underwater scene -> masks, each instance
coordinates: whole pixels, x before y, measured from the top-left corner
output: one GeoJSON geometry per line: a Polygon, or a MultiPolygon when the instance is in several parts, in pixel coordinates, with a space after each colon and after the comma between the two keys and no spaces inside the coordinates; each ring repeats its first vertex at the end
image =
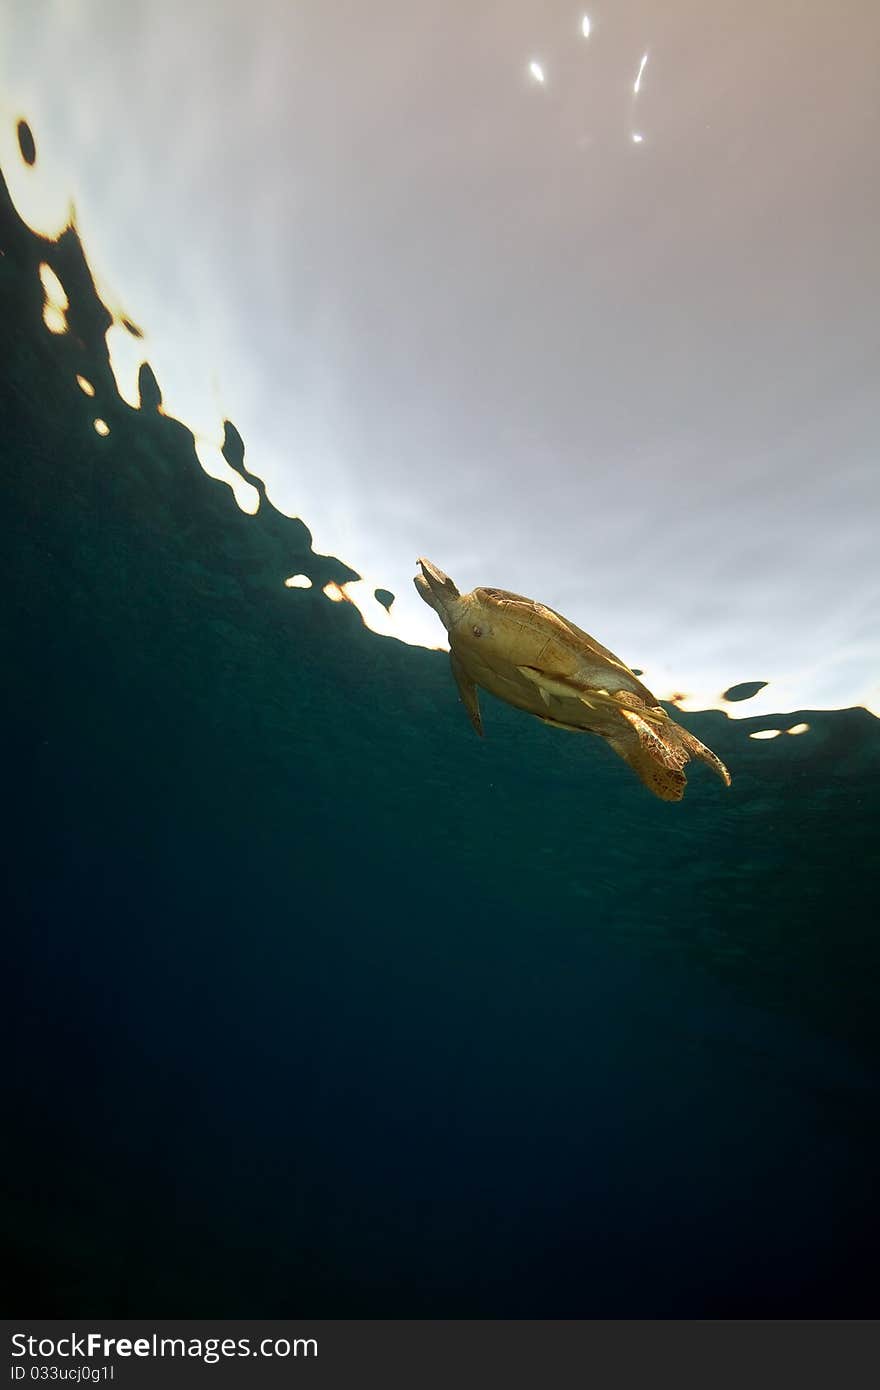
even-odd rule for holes
{"type": "MultiPolygon", "coordinates": [[[[804,674],[783,691],[763,664],[784,584],[747,559],[756,656],[745,666],[749,621],[729,621],[737,670],[724,666],[726,600],[709,561],[728,501],[702,499],[703,573],[674,570],[695,616],[680,624],[649,618],[665,602],[663,556],[690,544],[686,501],[680,536],[664,530],[648,569],[628,568],[625,519],[603,529],[585,498],[604,497],[602,477],[559,509],[575,513],[583,548],[534,540],[543,525],[542,468],[466,482],[439,445],[384,492],[381,475],[351,481],[414,540],[381,574],[364,547],[337,555],[316,542],[308,506],[281,505],[243,421],[222,416],[215,446],[171,405],[145,322],[106,291],[75,213],[50,231],[24,213],[26,179],[40,171],[44,139],[29,110],[8,106],[0,160],[0,452],[6,525],[3,566],[7,1093],[3,1178],[8,1314],[46,1317],[587,1318],[875,1317],[880,1216],[880,947],[877,905],[880,768],[874,582],[859,566],[877,460],[862,460],[849,514],[825,510],[836,559],[816,553],[816,610],[835,584],[858,608],[862,637],[834,644],[828,608],[804,641],[780,621],[779,644],[802,642],[804,674]],[[626,604],[645,617],[644,657],[625,625],[626,604]]],[[[292,444],[284,486],[314,500],[322,531],[343,539],[347,475],[292,444]]],[[[130,234],[147,278],[154,251],[147,191],[130,234]]],[[[550,68],[536,57],[522,67],[523,99],[543,98],[550,68]]],[[[632,531],[647,536],[648,495],[631,485],[632,531]]],[[[482,387],[468,406],[477,450],[482,387]]],[[[636,99],[652,68],[647,54],[636,75],[636,99]]],[[[583,43],[598,36],[577,12],[583,43]]]]}

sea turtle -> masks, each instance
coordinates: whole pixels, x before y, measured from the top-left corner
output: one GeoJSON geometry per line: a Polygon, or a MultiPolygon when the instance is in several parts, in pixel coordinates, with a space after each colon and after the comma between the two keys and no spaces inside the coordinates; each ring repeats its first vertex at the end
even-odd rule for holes
{"type": "Polygon", "coordinates": [[[731,779],[726,766],[692,734],[674,722],[649,690],[619,658],[565,618],[540,603],[500,589],[480,587],[462,596],[452,580],[425,558],[414,581],[420,596],[438,613],[448,633],[452,670],[463,703],[478,734],[484,733],[477,686],[554,727],[598,734],[628,763],[652,793],[667,801],[682,800],[686,783],[684,767],[692,756],[706,762],[727,786],[731,779]]]}

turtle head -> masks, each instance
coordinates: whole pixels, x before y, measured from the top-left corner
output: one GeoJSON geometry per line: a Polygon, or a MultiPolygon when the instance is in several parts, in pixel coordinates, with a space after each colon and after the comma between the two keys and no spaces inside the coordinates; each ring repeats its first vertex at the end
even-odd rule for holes
{"type": "Polygon", "coordinates": [[[460,617],[463,606],[462,597],[452,580],[428,560],[421,557],[417,562],[422,572],[414,577],[414,585],[422,599],[437,612],[448,632],[454,626],[460,617]]]}

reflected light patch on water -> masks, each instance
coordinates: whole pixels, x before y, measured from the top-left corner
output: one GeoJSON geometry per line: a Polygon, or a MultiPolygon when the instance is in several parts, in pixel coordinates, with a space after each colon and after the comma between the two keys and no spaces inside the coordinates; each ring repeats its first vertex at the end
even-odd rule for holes
{"type": "MultiPolygon", "coordinates": [[[[7,99],[7,91],[0,89],[0,166],[18,214],[31,230],[52,240],[57,239],[66,227],[75,223],[75,210],[68,191],[70,184],[70,169],[65,167],[62,160],[54,157],[50,142],[46,149],[35,146],[33,160],[29,160],[21,148],[19,130],[22,124],[32,133],[32,124],[21,119],[20,110],[7,99]]],[[[4,10],[0,6],[0,54],[2,52],[4,10]]],[[[0,79],[7,77],[0,58],[0,79]]]]}
{"type": "Polygon", "coordinates": [[[66,315],[69,307],[68,297],[58,276],[46,263],[41,263],[39,273],[44,295],[43,320],[49,331],[54,334],[66,333],[68,327],[66,315]]]}
{"type": "Polygon", "coordinates": [[[210,476],[225,483],[230,487],[236,503],[244,513],[255,516],[260,507],[260,495],[256,488],[231,467],[223,455],[220,443],[195,435],[194,440],[195,452],[204,471],[210,476]]]}
{"type": "MultiPolygon", "coordinates": [[[[341,586],[332,581],[325,585],[322,592],[333,603],[348,602],[357,610],[366,628],[380,636],[401,638],[401,633],[395,617],[376,597],[375,590],[367,580],[348,581],[341,586]]],[[[435,640],[417,644],[427,646],[433,650],[449,650],[446,645],[435,640]]],[[[284,583],[290,587],[303,587],[292,584],[289,580],[284,583]]]]}
{"type": "Polygon", "coordinates": [[[289,577],[284,581],[285,587],[290,588],[307,589],[312,587],[312,580],[307,576],[303,574],[297,574],[289,577]]]}
{"type": "Polygon", "coordinates": [[[342,596],[355,607],[366,627],[379,635],[388,636],[396,636],[396,623],[389,613],[376,599],[373,589],[364,579],[354,581],[350,581],[342,586],[342,596]]]}
{"type": "Polygon", "coordinates": [[[131,335],[119,320],[115,320],[107,330],[106,337],[110,363],[119,395],[130,406],[135,409],[140,408],[140,393],[138,385],[138,373],[141,365],[145,359],[145,351],[139,340],[131,335]]]}
{"type": "Polygon", "coordinates": [[[77,373],[76,381],[81,391],[88,397],[94,397],[95,393],[95,388],[92,382],[82,375],[77,373]]]}
{"type": "Polygon", "coordinates": [[[96,433],[104,438],[110,434],[110,428],[107,422],[101,418],[96,418],[93,423],[93,427],[96,433]]]}
{"type": "Polygon", "coordinates": [[[811,726],[808,723],[802,722],[785,729],[771,729],[754,731],[749,734],[749,738],[759,741],[770,740],[780,736],[798,736],[808,732],[811,726]]]}
{"type": "Polygon", "coordinates": [[[54,305],[48,304],[44,306],[43,315],[44,322],[48,330],[52,333],[57,335],[67,332],[67,322],[63,311],[54,305]]]}

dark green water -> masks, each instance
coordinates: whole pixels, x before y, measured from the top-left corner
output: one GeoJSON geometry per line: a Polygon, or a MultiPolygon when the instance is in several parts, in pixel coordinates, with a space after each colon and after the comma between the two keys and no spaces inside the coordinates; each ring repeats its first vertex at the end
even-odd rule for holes
{"type": "MultiPolygon", "coordinates": [[[[3,1185],[5,1239],[13,1252],[7,1313],[38,1315],[594,1316],[876,1314],[878,1075],[877,819],[880,727],[866,712],[803,713],[811,734],[756,745],[748,723],[713,714],[683,719],[733,770],[729,793],[698,766],[680,807],[657,803],[599,741],[571,740],[486,699],[487,740],[476,740],[458,703],[445,657],[370,635],[350,605],[327,603],[320,586],[354,577],[343,562],[313,555],[306,527],[263,506],[250,518],[199,468],[188,431],[159,413],[156,381],[143,372],[140,411],[118,399],[102,340],[107,320],[73,234],[44,244],[20,223],[0,192],[0,330],[2,337],[3,602],[7,1007],[12,1053],[3,1185]],[[41,323],[40,260],[54,267],[70,295],[69,334],[52,338],[41,323]],[[283,578],[305,572],[315,588],[286,591],[283,578]],[[95,402],[76,387],[77,371],[96,384],[95,402]],[[91,428],[96,413],[111,425],[105,440],[91,428]]],[[[230,426],[225,453],[243,469],[243,443],[230,426]]]]}

